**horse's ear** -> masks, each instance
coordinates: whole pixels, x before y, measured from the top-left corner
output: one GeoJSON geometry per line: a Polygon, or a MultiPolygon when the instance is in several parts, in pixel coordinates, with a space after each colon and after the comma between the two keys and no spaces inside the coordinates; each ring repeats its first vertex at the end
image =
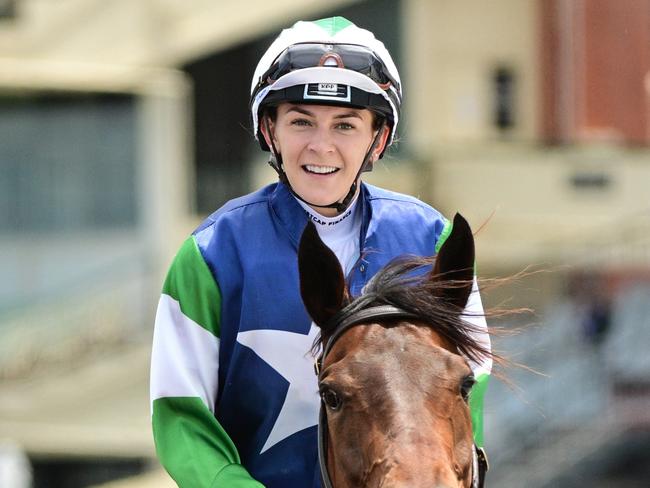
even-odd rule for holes
{"type": "Polygon", "coordinates": [[[309,222],[303,232],[300,242],[298,253],[298,258],[301,294],[304,305],[312,319],[321,329],[327,324],[331,317],[343,307],[346,295],[344,275],[337,257],[321,240],[313,223],[309,222]]]}
{"type": "Polygon", "coordinates": [[[466,306],[473,284],[475,255],[474,240],[469,223],[457,212],[454,218],[451,232],[439,250],[432,273],[432,279],[443,282],[449,282],[447,286],[439,287],[441,297],[462,309],[466,306]]]}

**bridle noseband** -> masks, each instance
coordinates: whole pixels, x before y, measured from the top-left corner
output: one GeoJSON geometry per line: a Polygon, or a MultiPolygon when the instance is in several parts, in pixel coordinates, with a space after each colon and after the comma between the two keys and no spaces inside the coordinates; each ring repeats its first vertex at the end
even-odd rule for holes
{"type": "MultiPolygon", "coordinates": [[[[415,319],[419,317],[412,313],[391,305],[382,305],[365,308],[350,313],[346,313],[356,303],[354,302],[332,317],[325,329],[334,331],[325,344],[320,355],[315,359],[314,368],[319,384],[322,378],[322,368],[325,358],[339,338],[352,327],[371,321],[393,319],[415,319]]],[[[328,435],[326,407],[321,396],[318,429],[318,457],[321,475],[322,488],[333,488],[327,467],[327,441],[328,435]]],[[[486,454],[483,448],[474,445],[473,458],[472,488],[484,488],[485,475],[489,467],[486,454]]]]}

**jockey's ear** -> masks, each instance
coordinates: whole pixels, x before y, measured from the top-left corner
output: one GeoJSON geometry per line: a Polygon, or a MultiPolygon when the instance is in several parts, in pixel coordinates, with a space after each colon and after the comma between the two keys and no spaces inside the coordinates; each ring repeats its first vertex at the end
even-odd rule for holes
{"type": "Polygon", "coordinates": [[[329,321],[344,305],[347,299],[347,294],[343,272],[336,256],[321,240],[313,223],[309,222],[303,232],[299,245],[298,256],[301,296],[307,311],[313,320],[322,330],[323,336],[329,332],[323,329],[329,321]]]}
{"type": "Polygon", "coordinates": [[[457,306],[461,310],[465,308],[473,286],[475,254],[474,240],[469,223],[457,212],[454,218],[451,232],[441,247],[437,255],[435,264],[431,274],[431,279],[445,284],[439,287],[439,297],[457,306]]]}
{"type": "Polygon", "coordinates": [[[271,148],[275,147],[277,149],[278,142],[275,138],[275,123],[268,115],[264,114],[260,119],[259,123],[260,125],[260,130],[262,134],[268,147],[271,148]]]}

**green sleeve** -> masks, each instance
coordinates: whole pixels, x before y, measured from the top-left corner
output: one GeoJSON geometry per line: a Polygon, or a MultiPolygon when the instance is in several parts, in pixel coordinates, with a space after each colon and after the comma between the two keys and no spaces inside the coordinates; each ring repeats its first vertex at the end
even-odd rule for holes
{"type": "Polygon", "coordinates": [[[469,401],[472,421],[474,440],[475,444],[479,447],[483,447],[483,407],[484,397],[490,377],[490,374],[481,374],[476,379],[476,383],[472,389],[469,401]]]}
{"type": "Polygon", "coordinates": [[[241,464],[237,450],[231,439],[200,398],[186,397],[169,397],[155,400],[154,405],[152,422],[157,453],[162,464],[180,488],[263,488],[262,484],[254,480],[241,464]]]}
{"type": "Polygon", "coordinates": [[[262,484],[254,480],[242,465],[236,446],[206,404],[205,390],[215,395],[218,388],[217,372],[220,331],[221,293],[213,275],[204,259],[193,236],[184,242],[167,274],[156,318],[151,366],[152,402],[152,423],[155,446],[160,462],[180,488],[263,488],[262,484]],[[211,379],[207,382],[200,383],[207,376],[211,379]],[[196,383],[204,386],[196,388],[196,383]]]}

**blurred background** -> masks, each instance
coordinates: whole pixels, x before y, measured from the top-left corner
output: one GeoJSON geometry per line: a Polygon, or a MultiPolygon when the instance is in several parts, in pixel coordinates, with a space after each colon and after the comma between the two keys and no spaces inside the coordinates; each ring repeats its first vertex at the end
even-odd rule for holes
{"type": "Polygon", "coordinates": [[[182,240],[208,214],[229,199],[275,179],[252,136],[246,106],[255,62],[280,30],[297,20],[342,15],[376,33],[393,53],[404,80],[405,105],[399,143],[367,179],[374,183],[418,196],[450,215],[460,210],[477,230],[478,271],[483,278],[510,276],[526,268],[540,271],[484,293],[488,306],[531,307],[535,315],[494,322],[508,328],[525,326],[520,334],[495,340],[495,349],[543,374],[512,368],[504,371],[513,385],[493,380],[486,401],[486,447],[492,463],[488,487],[650,487],[650,94],[650,0],[266,0],[0,0],[0,478],[1,488],[81,487],[134,488],[174,486],[156,461],[151,437],[148,392],[149,353],[155,309],[166,269],[182,240]]]}

